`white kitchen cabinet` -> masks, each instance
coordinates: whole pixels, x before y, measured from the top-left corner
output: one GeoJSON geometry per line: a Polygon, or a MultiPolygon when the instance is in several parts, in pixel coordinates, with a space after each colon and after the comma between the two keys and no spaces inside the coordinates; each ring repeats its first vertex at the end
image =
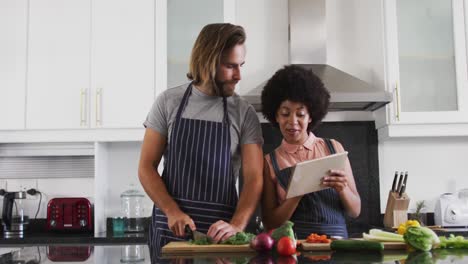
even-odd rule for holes
{"type": "Polygon", "coordinates": [[[0,60],[2,61],[0,64],[0,129],[23,129],[24,125],[26,78],[26,69],[27,9],[27,0],[0,0],[0,60]]]}
{"type": "Polygon", "coordinates": [[[107,0],[82,1],[76,0],[66,2],[54,0],[41,0],[30,3],[29,59],[27,117],[27,129],[121,128],[140,127],[154,99],[155,67],[155,0],[130,1],[126,0],[111,1],[107,0]]]}
{"type": "Polygon", "coordinates": [[[198,1],[180,0],[163,1],[167,6],[167,19],[162,20],[168,25],[158,32],[159,37],[161,32],[167,31],[167,41],[161,45],[167,46],[167,53],[157,57],[162,59],[166,58],[167,62],[157,72],[160,76],[161,83],[156,87],[173,87],[188,82],[187,75],[190,55],[193,45],[200,31],[205,24],[227,22],[243,26],[247,34],[246,45],[247,50],[246,61],[242,71],[242,80],[236,89],[237,93],[242,95],[255,88],[268,79],[280,68],[289,63],[288,24],[288,0],[269,1],[231,0],[202,0],[198,1]]]}
{"type": "Polygon", "coordinates": [[[155,90],[155,0],[145,0],[133,1],[127,0],[95,0],[92,4],[92,42],[91,85],[92,89],[91,102],[92,115],[90,118],[92,127],[118,128],[133,127],[141,127],[144,120],[154,100],[155,90]]]}
{"type": "Polygon", "coordinates": [[[91,0],[73,0],[69,1],[53,0],[37,0],[30,1],[29,12],[28,70],[27,95],[27,116],[26,129],[68,129],[85,127],[87,118],[89,114],[90,72],[90,48],[91,0]]]}
{"type": "Polygon", "coordinates": [[[176,0],[171,0],[167,2],[167,87],[174,87],[188,82],[186,75],[188,71],[189,60],[191,51],[195,41],[200,31],[206,24],[213,23],[219,23],[225,21],[224,16],[224,5],[223,1],[215,0],[200,0],[196,1],[176,0]]]}
{"type": "MultiPolygon", "coordinates": [[[[449,124],[462,124],[468,122],[468,91],[466,45],[466,35],[467,29],[465,11],[466,1],[462,0],[441,1],[433,0],[389,0],[384,2],[386,58],[386,85],[388,90],[394,92],[394,99],[387,112],[386,129],[395,130],[410,125],[427,125],[434,124],[433,135],[437,135],[441,128],[450,130],[449,124]]],[[[407,136],[419,136],[415,133],[407,136]]],[[[421,135],[426,132],[421,131],[421,135]]]]}

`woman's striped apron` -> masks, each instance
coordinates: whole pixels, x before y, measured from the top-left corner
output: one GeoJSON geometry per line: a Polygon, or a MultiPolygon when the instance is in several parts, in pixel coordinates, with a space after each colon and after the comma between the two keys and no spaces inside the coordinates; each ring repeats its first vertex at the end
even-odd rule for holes
{"type": "MultiPolygon", "coordinates": [[[[182,114],[187,104],[192,91],[192,83],[186,90],[178,110],[168,145],[162,178],[169,193],[179,206],[181,210],[190,216],[194,221],[198,231],[206,233],[211,225],[219,220],[230,221],[234,213],[237,202],[237,192],[235,188],[235,180],[231,165],[231,146],[230,129],[226,98],[223,98],[224,115],[223,121],[219,122],[182,118],[182,114]]],[[[153,208],[152,221],[149,234],[149,245],[152,252],[152,260],[159,255],[160,248],[171,241],[184,240],[175,236],[168,227],[167,218],[160,209],[155,206],[153,208]]]]}
{"type": "MultiPolygon", "coordinates": [[[[326,234],[330,236],[340,236],[347,238],[348,236],[344,213],[344,208],[338,194],[334,188],[328,188],[323,190],[304,195],[297,207],[290,220],[294,223],[294,230],[299,239],[305,239],[310,233],[326,234]]],[[[280,170],[276,159],[275,150],[270,155],[273,168],[280,186],[286,190],[291,176],[292,167],[290,167],[280,170]]],[[[330,139],[324,139],[328,147],[330,154],[334,154],[336,151],[330,139]]]]}

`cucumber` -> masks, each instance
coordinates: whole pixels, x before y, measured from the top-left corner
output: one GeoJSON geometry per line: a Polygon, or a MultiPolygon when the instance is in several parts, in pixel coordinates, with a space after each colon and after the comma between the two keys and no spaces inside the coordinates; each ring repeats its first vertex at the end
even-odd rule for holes
{"type": "Polygon", "coordinates": [[[332,250],[336,250],[337,251],[341,250],[348,251],[382,251],[384,250],[384,246],[382,243],[374,241],[356,240],[334,240],[336,241],[332,241],[330,246],[332,250]]]}
{"type": "Polygon", "coordinates": [[[345,264],[354,263],[364,264],[371,263],[382,263],[384,260],[384,254],[381,253],[383,252],[371,251],[364,251],[357,253],[358,252],[346,251],[336,251],[332,253],[331,258],[331,263],[347,263],[345,264]]]}

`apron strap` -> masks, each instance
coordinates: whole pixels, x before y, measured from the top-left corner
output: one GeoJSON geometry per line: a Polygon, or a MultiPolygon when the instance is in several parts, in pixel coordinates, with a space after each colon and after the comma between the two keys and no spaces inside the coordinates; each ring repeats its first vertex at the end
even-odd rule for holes
{"type": "MultiPolygon", "coordinates": [[[[180,119],[184,110],[188,103],[188,99],[192,92],[193,86],[193,82],[191,82],[188,87],[187,87],[177,112],[176,118],[176,122],[180,119]]],[[[224,95],[222,96],[223,102],[223,108],[224,112],[223,119],[223,123],[227,125],[230,125],[230,121],[227,109],[227,100],[225,96],[224,95]]]]}
{"type": "Polygon", "coordinates": [[[325,138],[322,139],[325,141],[325,142],[328,148],[330,155],[335,154],[336,152],[336,151],[333,144],[332,143],[331,139],[325,138]]]}
{"type": "Polygon", "coordinates": [[[192,82],[191,82],[188,87],[187,87],[183,97],[180,105],[178,109],[176,117],[176,121],[180,119],[185,108],[188,103],[188,98],[191,94],[192,90],[192,82]]]}
{"type": "Polygon", "coordinates": [[[223,106],[224,112],[223,123],[229,126],[230,125],[230,121],[227,108],[227,99],[225,95],[224,97],[224,93],[222,97],[223,101],[223,106]]]}
{"type": "Polygon", "coordinates": [[[277,179],[280,184],[284,189],[286,192],[289,184],[289,180],[292,174],[292,167],[286,168],[282,170],[279,169],[279,166],[276,157],[275,151],[274,150],[269,154],[271,159],[273,168],[277,179]]]}

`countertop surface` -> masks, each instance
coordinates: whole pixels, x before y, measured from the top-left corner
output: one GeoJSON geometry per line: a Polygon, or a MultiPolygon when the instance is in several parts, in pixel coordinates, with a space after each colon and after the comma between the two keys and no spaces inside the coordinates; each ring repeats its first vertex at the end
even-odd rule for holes
{"type": "Polygon", "coordinates": [[[71,244],[107,244],[111,245],[122,244],[146,244],[148,240],[147,224],[145,224],[145,231],[137,233],[124,233],[122,232],[114,233],[112,228],[111,221],[108,219],[107,228],[108,232],[104,232],[96,234],[90,231],[86,232],[76,232],[64,231],[60,232],[54,231],[47,231],[45,227],[45,219],[39,219],[30,221],[34,224],[30,224],[26,230],[24,236],[21,238],[5,238],[3,230],[0,230],[0,246],[31,245],[35,245],[46,244],[50,245],[54,244],[58,245],[71,244]]]}
{"type": "MultiPolygon", "coordinates": [[[[41,229],[31,229],[26,233],[24,238],[4,238],[1,232],[0,237],[0,264],[7,263],[17,264],[22,263],[32,264],[47,263],[66,263],[70,262],[89,263],[202,263],[324,263],[452,263],[468,263],[468,250],[435,250],[431,252],[414,252],[410,254],[404,250],[386,251],[382,254],[378,253],[352,252],[351,253],[326,251],[318,252],[302,252],[292,257],[279,257],[273,254],[258,255],[254,252],[248,253],[203,253],[199,252],[181,255],[159,255],[158,259],[151,261],[150,256],[155,254],[147,245],[147,231],[139,233],[101,233],[96,235],[92,233],[64,233],[46,232],[41,229]]],[[[452,233],[467,237],[467,230],[457,230],[453,232],[447,230],[447,232],[437,231],[438,235],[448,235],[452,233]]],[[[109,226],[107,230],[113,230],[109,226]]]]}
{"type": "Polygon", "coordinates": [[[89,233],[65,233],[43,232],[37,232],[35,233],[26,233],[23,238],[4,238],[2,233],[0,237],[0,246],[10,246],[21,245],[25,246],[30,245],[36,245],[45,244],[54,245],[77,244],[107,244],[111,245],[122,244],[147,244],[147,232],[137,233],[100,233],[96,235],[89,233]]]}
{"type": "Polygon", "coordinates": [[[147,245],[133,244],[135,245],[68,245],[64,246],[50,245],[44,245],[21,247],[0,248],[0,264],[7,263],[26,263],[30,264],[49,263],[118,263],[207,263],[317,263],[468,263],[468,254],[466,250],[461,251],[453,250],[435,250],[431,252],[414,252],[410,254],[403,250],[386,252],[382,254],[378,253],[353,252],[349,253],[324,251],[325,252],[301,252],[300,254],[287,257],[279,257],[270,253],[261,255],[254,253],[222,253],[183,255],[162,256],[152,261],[150,257],[150,250],[147,245]]]}

